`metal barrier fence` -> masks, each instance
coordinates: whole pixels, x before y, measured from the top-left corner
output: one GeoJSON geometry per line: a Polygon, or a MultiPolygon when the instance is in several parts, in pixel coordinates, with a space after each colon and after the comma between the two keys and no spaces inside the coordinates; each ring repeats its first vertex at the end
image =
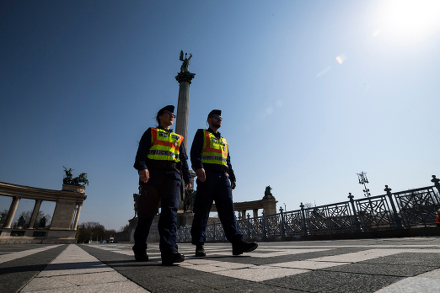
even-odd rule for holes
{"type": "MultiPolygon", "coordinates": [[[[237,220],[237,227],[245,238],[257,238],[280,237],[303,235],[310,235],[375,231],[421,227],[434,226],[437,212],[440,207],[440,179],[432,175],[433,186],[392,193],[390,188],[386,185],[384,190],[386,194],[354,200],[353,195],[349,194],[348,201],[321,206],[305,208],[302,202],[299,210],[285,212],[280,206],[280,213],[269,215],[264,215],[257,217],[237,220]]],[[[206,227],[206,241],[226,240],[222,225],[216,222],[206,227]]],[[[190,226],[186,226],[177,229],[177,242],[191,242],[190,226]]]]}

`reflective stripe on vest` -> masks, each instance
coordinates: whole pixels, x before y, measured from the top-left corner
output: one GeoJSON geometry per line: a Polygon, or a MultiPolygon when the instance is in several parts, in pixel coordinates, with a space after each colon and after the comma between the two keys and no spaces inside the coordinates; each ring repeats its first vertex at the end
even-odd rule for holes
{"type": "Polygon", "coordinates": [[[228,143],[226,139],[222,137],[219,139],[216,138],[214,134],[206,130],[202,130],[204,131],[203,147],[201,155],[201,159],[202,163],[214,164],[221,165],[228,167],[227,163],[228,151],[228,143]]]}
{"type": "Polygon", "coordinates": [[[147,158],[152,160],[171,161],[176,162],[176,163],[180,161],[179,156],[180,155],[179,148],[182,143],[184,138],[180,135],[173,132],[170,133],[162,129],[156,128],[151,128],[151,146],[147,154],[147,158]]]}

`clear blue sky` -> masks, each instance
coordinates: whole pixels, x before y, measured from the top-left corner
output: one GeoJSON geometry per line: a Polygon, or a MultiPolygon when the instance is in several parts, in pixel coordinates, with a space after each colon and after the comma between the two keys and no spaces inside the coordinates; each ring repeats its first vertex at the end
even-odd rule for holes
{"type": "MultiPolygon", "coordinates": [[[[175,78],[180,68],[179,50],[193,54],[189,69],[196,74],[190,89],[189,146],[197,129],[205,127],[206,114],[214,108],[223,109],[223,125],[220,130],[230,143],[231,156],[237,179],[234,201],[261,200],[266,186],[270,185],[280,207],[286,205],[288,210],[298,209],[301,202],[322,205],[347,200],[349,191],[357,198],[363,197],[362,186],[358,184],[356,173],[367,172],[371,194],[380,195],[386,183],[395,191],[431,185],[431,174],[440,175],[440,98],[440,40],[439,1],[411,1],[407,3],[387,1],[105,1],[1,1],[0,7],[0,182],[60,190],[63,177],[63,166],[74,169],[73,174],[88,173],[90,182],[79,222],[97,221],[109,228],[118,229],[134,216],[132,194],[137,192],[138,172],[132,167],[139,139],[147,128],[155,125],[154,114],[167,103],[177,105],[178,84],[175,78]]],[[[0,197],[0,209],[9,208],[10,198],[0,197]]],[[[18,211],[28,208],[23,199],[18,211]]]]}

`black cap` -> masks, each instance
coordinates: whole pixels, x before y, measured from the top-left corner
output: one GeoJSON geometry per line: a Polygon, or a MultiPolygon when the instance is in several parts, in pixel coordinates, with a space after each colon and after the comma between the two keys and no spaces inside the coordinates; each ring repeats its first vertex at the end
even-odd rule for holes
{"type": "Polygon", "coordinates": [[[220,115],[221,117],[221,110],[215,109],[211,111],[208,115],[208,117],[215,115],[220,115]]]}
{"type": "Polygon", "coordinates": [[[168,111],[172,113],[174,112],[174,108],[176,108],[172,105],[168,105],[159,110],[158,115],[162,115],[165,111],[168,111]]]}

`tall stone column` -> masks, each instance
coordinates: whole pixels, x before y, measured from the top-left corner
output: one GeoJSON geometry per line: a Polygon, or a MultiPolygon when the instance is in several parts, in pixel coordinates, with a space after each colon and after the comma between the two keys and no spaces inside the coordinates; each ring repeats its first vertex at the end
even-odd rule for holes
{"type": "Polygon", "coordinates": [[[175,132],[179,134],[184,136],[184,145],[187,150],[188,134],[189,100],[189,90],[191,82],[195,75],[196,74],[188,72],[179,72],[175,78],[179,83],[179,91],[177,111],[176,116],[177,114],[177,119],[175,128],[175,132]]]}
{"type": "Polygon", "coordinates": [[[17,197],[14,197],[8,212],[3,228],[11,228],[12,221],[15,215],[21,197],[15,196],[17,197]]]}
{"type": "Polygon", "coordinates": [[[29,229],[33,229],[34,224],[40,208],[42,200],[41,199],[37,199],[35,203],[33,211],[31,217],[30,222],[28,227],[29,229]]]}
{"type": "MultiPolygon", "coordinates": [[[[179,72],[176,77],[175,77],[179,84],[179,92],[177,110],[176,116],[177,115],[175,128],[175,132],[183,136],[184,138],[184,146],[188,153],[188,134],[189,100],[189,90],[191,82],[195,75],[195,73],[189,72],[188,68],[190,59],[192,58],[192,54],[189,54],[189,59],[185,53],[185,59],[182,51],[181,50],[179,60],[183,62],[179,72]]],[[[181,195],[179,199],[179,210],[183,210],[184,204],[184,198],[185,192],[184,188],[186,183],[182,182],[181,195]]],[[[194,177],[196,175],[190,174],[194,177]]]]}

